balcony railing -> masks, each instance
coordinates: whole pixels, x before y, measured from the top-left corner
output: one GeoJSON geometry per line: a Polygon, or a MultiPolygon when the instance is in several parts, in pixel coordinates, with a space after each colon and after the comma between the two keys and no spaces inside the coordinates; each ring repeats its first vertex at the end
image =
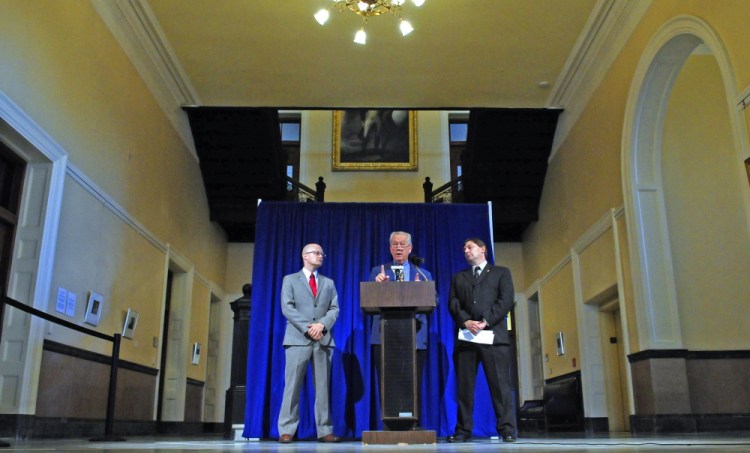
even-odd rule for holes
{"type": "Polygon", "coordinates": [[[287,176],[287,192],[286,201],[306,202],[324,202],[325,190],[326,186],[322,176],[318,178],[318,182],[315,183],[316,191],[298,181],[292,178],[287,176]]]}
{"type": "Polygon", "coordinates": [[[464,201],[463,182],[463,176],[460,176],[433,190],[433,183],[431,182],[429,177],[426,177],[423,186],[425,201],[427,203],[460,203],[464,201]]]}

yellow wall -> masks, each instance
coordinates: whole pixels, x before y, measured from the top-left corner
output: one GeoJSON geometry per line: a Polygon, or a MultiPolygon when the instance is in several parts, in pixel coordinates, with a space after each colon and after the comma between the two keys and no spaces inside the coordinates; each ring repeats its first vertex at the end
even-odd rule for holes
{"type": "Polygon", "coordinates": [[[750,317],[737,315],[738,304],[746,303],[750,288],[750,280],[747,276],[750,265],[750,237],[745,220],[742,195],[747,189],[747,180],[737,167],[740,161],[733,145],[726,98],[718,66],[713,55],[693,55],[678,76],[671,95],[664,126],[662,165],[664,193],[680,320],[684,346],[689,349],[729,349],[750,347],[747,333],[750,328],[750,317]]]}
{"type": "MultiPolygon", "coordinates": [[[[129,308],[140,312],[134,338],[122,340],[121,355],[123,359],[150,366],[156,366],[158,350],[152,346],[152,337],[159,337],[162,325],[161,308],[164,280],[164,254],[152,245],[79,185],[68,177],[64,189],[65,193],[60,220],[58,243],[52,281],[52,299],[48,311],[67,320],[71,319],[55,312],[55,299],[58,287],[77,294],[75,321],[82,321],[86,310],[88,293],[93,291],[104,296],[100,323],[97,327],[87,324],[83,325],[109,335],[122,332],[126,314],[129,308]]],[[[111,343],[93,337],[85,336],[63,327],[55,326],[49,328],[46,338],[62,343],[77,346],[109,356],[112,350],[111,343]]]]}
{"type": "MultiPolygon", "coordinates": [[[[162,319],[167,245],[193,264],[198,274],[222,287],[226,270],[226,239],[219,227],[211,223],[198,164],[167,119],[89,1],[50,2],[44,0],[0,1],[0,28],[3,32],[0,48],[0,90],[24,111],[68,153],[68,161],[99,188],[101,193],[123,209],[127,220],[113,214],[112,206],[106,206],[69,176],[66,180],[48,312],[53,312],[57,287],[63,287],[77,294],[79,303],[74,321],[81,323],[87,292],[93,290],[105,296],[105,309],[98,330],[108,334],[121,331],[125,311],[131,307],[141,312],[135,339],[123,341],[122,358],[155,367],[157,350],[153,346],[153,337],[159,337],[162,319]],[[148,239],[133,229],[128,222],[137,222],[151,235],[148,239]]],[[[49,338],[72,345],[109,354],[109,347],[55,327],[49,338]]]]}
{"type": "Polygon", "coordinates": [[[602,294],[613,286],[617,284],[616,263],[613,232],[609,229],[603,234],[599,236],[583,250],[579,254],[579,261],[581,280],[582,301],[585,303],[602,294]]]}
{"type": "Polygon", "coordinates": [[[210,289],[204,284],[198,281],[194,281],[192,293],[191,315],[190,322],[190,330],[188,340],[189,353],[187,377],[201,381],[205,381],[206,377],[206,367],[208,359],[208,337],[210,301],[210,289]],[[200,359],[198,364],[192,364],[192,353],[194,343],[200,343],[201,347],[200,359]]]}
{"type": "MultiPolygon", "coordinates": [[[[524,238],[524,258],[526,281],[531,282],[543,279],[569,252],[571,245],[587,231],[605,212],[624,205],[621,161],[623,129],[625,108],[635,69],[646,46],[659,28],[670,19],[685,14],[694,15],[709,23],[726,46],[737,80],[736,90],[741,93],[750,83],[750,49],[747,45],[750,39],[750,30],[744,24],[744,18],[750,17],[750,2],[734,0],[711,2],[696,0],[661,0],[653,2],[606,74],[549,166],[539,212],[540,220],[528,229],[524,238]]],[[[748,347],[746,335],[727,337],[719,343],[715,341],[708,341],[704,334],[697,334],[698,317],[710,317],[704,305],[685,326],[690,348],[717,347],[748,347]]],[[[627,307],[631,340],[636,337],[633,307],[627,307]]],[[[736,309],[740,301],[733,298],[726,310],[736,309]]],[[[736,171],[742,160],[736,159],[730,164],[736,171]]],[[[734,333],[742,323],[736,322],[729,327],[734,333]]],[[[740,234],[747,234],[747,225],[738,227],[740,234]]],[[[721,256],[715,249],[707,252],[717,258],[721,256]]],[[[747,241],[735,243],[737,247],[747,247],[747,241]]],[[[739,270],[745,268],[744,261],[740,260],[739,270]]],[[[544,326],[544,332],[552,331],[551,326],[544,326]]],[[[625,244],[623,236],[618,240],[621,246],[625,244]]],[[[628,257],[631,251],[624,249],[623,253],[628,257]]],[[[734,216],[744,214],[722,212],[734,216]]],[[[715,220],[724,217],[714,215],[715,220]]],[[[722,289],[712,288],[726,294],[722,289]]]]}
{"type": "Polygon", "coordinates": [[[575,371],[580,368],[580,358],[575,307],[575,296],[573,288],[572,266],[570,262],[564,265],[547,280],[539,290],[542,334],[542,353],[545,358],[544,369],[544,377],[547,379],[575,371]],[[563,332],[564,338],[565,355],[557,356],[556,333],[563,332]],[[573,360],[577,362],[573,367],[573,360]]]}

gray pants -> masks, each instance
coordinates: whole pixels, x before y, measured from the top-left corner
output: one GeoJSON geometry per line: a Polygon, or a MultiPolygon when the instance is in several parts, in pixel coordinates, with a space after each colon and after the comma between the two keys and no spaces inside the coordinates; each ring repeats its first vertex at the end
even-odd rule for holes
{"type": "Polygon", "coordinates": [[[304,382],[308,364],[312,360],[315,388],[315,417],[317,434],[319,438],[333,433],[329,404],[329,381],[333,348],[321,346],[318,341],[302,346],[285,346],[285,356],[286,360],[285,373],[285,384],[282,403],[278,419],[278,429],[279,435],[288,434],[294,436],[299,422],[299,408],[300,392],[304,382]]]}

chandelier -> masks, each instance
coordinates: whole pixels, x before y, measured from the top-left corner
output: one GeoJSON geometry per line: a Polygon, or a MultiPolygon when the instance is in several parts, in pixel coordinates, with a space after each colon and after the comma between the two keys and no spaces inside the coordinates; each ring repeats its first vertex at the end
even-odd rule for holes
{"type": "MultiPolygon", "coordinates": [[[[404,37],[413,31],[412,25],[401,17],[401,10],[406,0],[332,0],[333,4],[326,8],[320,9],[314,16],[317,22],[323,26],[330,17],[330,13],[335,7],[339,12],[348,10],[353,12],[362,17],[363,22],[359,30],[355,33],[354,42],[358,44],[365,45],[367,36],[365,30],[368,18],[387,13],[395,15],[399,21],[399,29],[404,37]]],[[[425,0],[412,0],[413,4],[418,7],[422,5],[425,0]]]]}

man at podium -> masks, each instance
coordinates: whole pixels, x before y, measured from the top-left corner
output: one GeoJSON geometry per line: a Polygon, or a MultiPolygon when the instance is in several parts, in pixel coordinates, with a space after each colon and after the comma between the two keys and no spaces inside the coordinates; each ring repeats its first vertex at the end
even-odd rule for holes
{"type": "MultiPolygon", "coordinates": [[[[390,234],[389,241],[389,248],[393,261],[372,268],[369,281],[381,282],[388,281],[432,281],[432,276],[430,272],[419,266],[422,260],[410,255],[413,247],[411,234],[403,231],[395,231],[390,234]]],[[[419,312],[416,316],[417,331],[416,336],[417,360],[417,401],[421,403],[420,392],[425,359],[427,354],[427,315],[419,312]]],[[[372,356],[379,382],[382,378],[381,362],[380,315],[372,315],[372,321],[370,342],[372,346],[372,356]]],[[[414,428],[420,428],[419,420],[414,428]]]]}

